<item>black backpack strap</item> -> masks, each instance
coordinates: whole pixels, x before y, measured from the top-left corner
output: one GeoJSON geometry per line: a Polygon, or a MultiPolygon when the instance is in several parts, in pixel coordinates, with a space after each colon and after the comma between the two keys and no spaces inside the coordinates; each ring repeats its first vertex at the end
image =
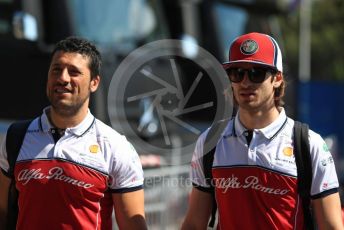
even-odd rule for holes
{"type": "Polygon", "coordinates": [[[215,197],[215,191],[213,183],[212,184],[213,179],[212,172],[211,173],[214,157],[214,155],[216,150],[216,146],[209,151],[209,152],[203,156],[203,164],[204,174],[207,184],[210,185],[212,198],[212,208],[211,217],[210,221],[208,225],[210,227],[214,227],[215,221],[216,219],[217,205],[215,197]]]}
{"type": "Polygon", "coordinates": [[[307,124],[295,121],[294,128],[294,154],[297,168],[298,186],[298,192],[302,200],[303,210],[305,220],[305,224],[308,229],[314,229],[314,220],[312,215],[311,204],[311,200],[310,193],[312,182],[312,163],[311,159],[309,142],[309,138],[308,131],[309,133],[309,128],[307,124]]]}
{"type": "Polygon", "coordinates": [[[31,120],[24,121],[18,122],[11,124],[7,131],[6,140],[6,149],[9,166],[8,176],[12,178],[9,190],[8,201],[7,229],[10,230],[16,229],[16,225],[18,214],[18,192],[15,186],[14,171],[15,164],[20,150],[26,133],[27,129],[31,122],[31,120]]]}
{"type": "Polygon", "coordinates": [[[6,140],[6,147],[7,157],[9,165],[9,169],[8,174],[9,176],[13,177],[14,173],[14,169],[15,163],[24,139],[27,130],[32,120],[26,120],[24,121],[16,122],[11,124],[8,129],[7,131],[6,140]]]}
{"type": "MultiPolygon", "coordinates": [[[[212,207],[211,218],[208,225],[210,227],[214,227],[214,226],[216,219],[217,205],[215,197],[215,191],[213,182],[212,167],[214,159],[214,155],[216,150],[216,143],[213,148],[212,148],[207,152],[204,153],[203,159],[202,164],[203,162],[203,170],[206,181],[206,182],[210,187],[211,192],[212,196],[212,207]]],[[[207,145],[211,143],[211,139],[218,134],[220,133],[218,132],[223,130],[223,129],[227,124],[229,120],[227,119],[225,120],[221,120],[217,122],[211,126],[208,132],[205,140],[204,145],[207,145]]],[[[216,142],[218,141],[217,139],[216,142]]]]}

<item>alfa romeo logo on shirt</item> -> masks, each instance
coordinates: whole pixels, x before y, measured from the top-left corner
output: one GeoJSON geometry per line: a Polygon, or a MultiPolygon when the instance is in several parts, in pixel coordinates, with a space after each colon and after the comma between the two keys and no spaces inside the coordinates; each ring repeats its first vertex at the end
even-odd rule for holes
{"type": "Polygon", "coordinates": [[[258,43],[257,45],[256,41],[252,40],[247,40],[245,41],[241,44],[240,49],[242,53],[247,55],[251,55],[257,52],[259,47],[258,48],[258,43]]]}
{"type": "Polygon", "coordinates": [[[114,74],[109,87],[108,100],[108,109],[110,121],[114,129],[124,134],[133,144],[138,153],[147,153],[161,156],[166,164],[182,164],[190,162],[191,158],[198,136],[215,121],[230,117],[232,113],[231,88],[225,72],[221,65],[212,55],[202,48],[194,44],[187,44],[179,40],[160,40],[145,45],[130,53],[121,63],[114,74]],[[188,56],[185,46],[197,52],[193,57],[188,56]]]}

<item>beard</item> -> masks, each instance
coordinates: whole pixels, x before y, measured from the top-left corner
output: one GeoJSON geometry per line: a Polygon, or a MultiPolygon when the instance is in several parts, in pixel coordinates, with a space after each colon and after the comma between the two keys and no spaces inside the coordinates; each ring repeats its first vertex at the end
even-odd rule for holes
{"type": "Polygon", "coordinates": [[[68,117],[76,115],[80,110],[83,105],[89,100],[90,94],[89,92],[88,94],[83,97],[78,97],[80,98],[73,99],[70,101],[65,101],[57,99],[52,96],[48,96],[48,100],[50,101],[51,105],[55,112],[61,116],[65,116],[68,117]]]}

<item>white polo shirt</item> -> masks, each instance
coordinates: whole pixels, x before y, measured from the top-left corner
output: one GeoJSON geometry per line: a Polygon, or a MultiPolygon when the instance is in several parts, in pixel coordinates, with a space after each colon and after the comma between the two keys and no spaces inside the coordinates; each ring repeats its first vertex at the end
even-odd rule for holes
{"type": "MultiPolygon", "coordinates": [[[[33,120],[28,129],[15,165],[14,176],[19,194],[19,212],[17,229],[111,229],[111,217],[113,208],[111,193],[120,193],[138,190],[143,188],[143,171],[138,155],[132,145],[121,135],[97,119],[89,111],[86,117],[78,126],[66,129],[63,136],[55,142],[52,133],[52,127],[48,120],[45,109],[43,115],[33,120]]],[[[0,150],[0,168],[7,173],[8,167],[5,139],[0,150]]]]}
{"type": "MultiPolygon", "coordinates": [[[[294,121],[286,116],[284,109],[273,123],[262,129],[255,129],[249,146],[244,135],[246,130],[237,117],[229,122],[217,144],[212,170],[213,177],[215,181],[215,191],[219,212],[219,225],[221,229],[303,229],[303,214],[301,200],[297,192],[297,172],[295,160],[293,153],[293,129],[294,121]],[[242,221],[242,217],[244,217],[248,221],[242,221]]],[[[309,137],[313,176],[311,190],[312,199],[321,197],[336,192],[339,185],[333,159],[324,141],[320,135],[310,130],[309,137]]],[[[191,176],[193,184],[202,190],[207,190],[209,187],[204,178],[202,158],[203,154],[203,146],[208,130],[199,137],[191,163],[191,176]]]]}

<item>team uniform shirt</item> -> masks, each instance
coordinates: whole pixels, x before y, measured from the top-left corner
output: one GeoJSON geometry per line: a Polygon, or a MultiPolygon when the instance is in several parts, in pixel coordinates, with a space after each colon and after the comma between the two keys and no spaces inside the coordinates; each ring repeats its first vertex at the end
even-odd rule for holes
{"type": "MultiPolygon", "coordinates": [[[[44,114],[31,122],[26,134],[14,168],[14,176],[19,196],[18,201],[19,211],[17,229],[34,230],[45,229],[112,229],[111,217],[113,208],[112,193],[123,193],[143,189],[143,171],[138,155],[127,139],[97,119],[89,112],[85,119],[75,127],[66,129],[64,133],[59,139],[55,137],[55,129],[49,123],[45,108],[44,114]]],[[[4,173],[8,172],[9,168],[6,151],[5,140],[0,148],[0,166],[4,173]]]]}
{"type": "MultiPolygon", "coordinates": [[[[213,182],[215,189],[215,196],[218,206],[219,217],[217,229],[305,229],[301,199],[297,190],[297,171],[293,149],[293,131],[294,121],[286,116],[285,111],[282,110],[277,120],[262,129],[255,129],[249,146],[245,136],[247,131],[241,123],[237,116],[228,123],[217,144],[212,168],[213,182]]],[[[311,198],[316,199],[337,192],[339,185],[333,159],[324,141],[319,134],[309,129],[309,138],[313,175],[311,189],[311,198]]],[[[206,131],[198,138],[191,164],[191,178],[195,187],[206,192],[211,191],[204,177],[202,158],[205,139],[208,131],[206,131]]]]}

